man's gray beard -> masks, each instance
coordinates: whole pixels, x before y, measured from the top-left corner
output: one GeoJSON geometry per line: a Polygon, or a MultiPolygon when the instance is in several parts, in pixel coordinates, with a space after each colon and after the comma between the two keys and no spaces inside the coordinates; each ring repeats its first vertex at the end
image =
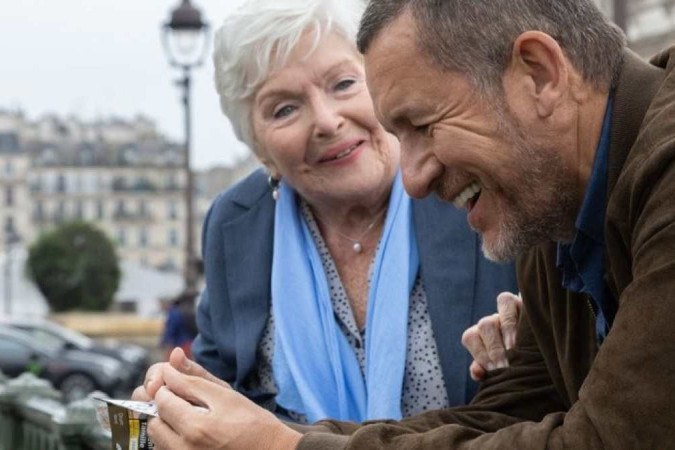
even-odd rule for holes
{"type": "Polygon", "coordinates": [[[500,127],[510,136],[515,148],[519,150],[522,167],[518,191],[504,198],[506,204],[500,203],[502,220],[499,225],[499,230],[495,242],[487,242],[483,239],[482,250],[486,258],[498,262],[510,261],[534,246],[550,240],[558,241],[570,239],[573,234],[577,208],[576,199],[576,185],[574,175],[564,164],[556,149],[542,147],[536,148],[528,142],[526,137],[511,115],[505,112],[509,116],[500,118],[500,127]]]}
{"type": "Polygon", "coordinates": [[[570,238],[572,225],[569,218],[570,205],[573,205],[574,197],[570,191],[562,191],[555,199],[555,204],[550,204],[547,211],[542,211],[535,217],[522,211],[511,211],[511,214],[507,215],[500,224],[496,240],[492,244],[482,239],[482,251],[487,259],[497,262],[504,262],[512,260],[532,247],[547,241],[556,240],[566,240],[570,238]]]}

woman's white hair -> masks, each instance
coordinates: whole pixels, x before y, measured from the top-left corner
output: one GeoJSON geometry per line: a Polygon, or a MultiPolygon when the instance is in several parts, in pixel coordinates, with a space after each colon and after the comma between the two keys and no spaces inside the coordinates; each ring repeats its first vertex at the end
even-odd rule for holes
{"type": "Polygon", "coordinates": [[[221,109],[231,122],[237,138],[257,152],[252,127],[252,102],[256,92],[272,73],[282,67],[304,32],[310,29],[314,34],[314,49],[324,35],[332,32],[340,34],[347,40],[354,43],[354,51],[357,52],[355,41],[360,17],[364,7],[363,0],[249,0],[228,17],[215,33],[213,59],[215,70],[215,85],[220,98],[221,109]]]}

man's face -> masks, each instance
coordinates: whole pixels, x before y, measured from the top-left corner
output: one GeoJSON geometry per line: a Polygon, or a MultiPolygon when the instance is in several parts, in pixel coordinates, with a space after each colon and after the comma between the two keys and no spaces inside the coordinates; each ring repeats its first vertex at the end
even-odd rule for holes
{"type": "Polygon", "coordinates": [[[401,145],[401,162],[405,187],[412,197],[423,197],[435,191],[441,198],[467,210],[469,225],[483,236],[483,252],[492,260],[509,260],[529,247],[545,240],[569,237],[576,208],[574,178],[562,162],[556,143],[549,140],[551,133],[527,111],[521,111],[523,102],[510,100],[508,80],[504,80],[505,98],[486,100],[485,96],[477,96],[473,86],[462,74],[444,72],[431,64],[415,45],[413,20],[405,13],[378,35],[365,54],[366,74],[376,113],[386,129],[398,137],[401,145]]]}

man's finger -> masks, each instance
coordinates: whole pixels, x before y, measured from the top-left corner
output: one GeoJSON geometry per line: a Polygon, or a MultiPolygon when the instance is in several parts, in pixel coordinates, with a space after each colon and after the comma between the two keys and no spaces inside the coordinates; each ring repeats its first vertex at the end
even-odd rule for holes
{"type": "Polygon", "coordinates": [[[484,379],[487,373],[483,367],[475,361],[473,361],[470,366],[469,370],[471,378],[475,381],[480,381],[484,379]]]}
{"type": "Polygon", "coordinates": [[[517,325],[520,314],[520,310],[522,303],[522,301],[519,296],[509,292],[501,292],[497,298],[497,306],[503,341],[506,349],[511,349],[515,345],[517,325]]]}
{"type": "Polygon", "coordinates": [[[484,345],[487,352],[490,363],[485,367],[489,370],[493,370],[497,368],[502,368],[508,366],[504,346],[501,335],[499,315],[495,314],[483,318],[478,322],[477,327],[484,345]]]}
{"type": "Polygon", "coordinates": [[[474,361],[485,369],[492,370],[488,367],[491,363],[486,349],[478,330],[478,326],[476,324],[465,331],[462,336],[462,344],[469,352],[474,359],[474,361]]]}
{"type": "MultiPolygon", "coordinates": [[[[172,388],[163,385],[157,392],[154,399],[157,407],[159,417],[180,436],[185,436],[195,424],[193,418],[193,413],[198,412],[197,405],[203,405],[202,400],[198,399],[198,395],[193,392],[187,393],[190,388],[183,387],[181,394],[175,393],[172,390],[177,388],[183,381],[178,382],[172,380],[172,388]]],[[[185,375],[175,372],[186,380],[190,378],[197,381],[206,382],[205,380],[185,375]]],[[[201,409],[199,411],[206,412],[205,410],[201,409]]],[[[192,382],[189,387],[193,387],[192,382]]]]}
{"type": "Polygon", "coordinates": [[[137,386],[139,387],[135,388],[132,394],[131,399],[135,401],[150,401],[153,399],[147,393],[144,387],[145,386],[137,386]]]}
{"type": "Polygon", "coordinates": [[[147,427],[148,434],[155,445],[154,450],[169,450],[185,448],[181,442],[181,437],[164,421],[160,417],[156,417],[149,420],[147,427]]]}
{"type": "Polygon", "coordinates": [[[147,395],[151,398],[153,398],[158,389],[164,384],[163,379],[162,373],[163,367],[167,365],[167,364],[163,362],[154,364],[147,370],[143,386],[145,390],[147,395]]]}
{"type": "Polygon", "coordinates": [[[170,365],[177,370],[187,375],[191,375],[206,379],[227,388],[231,388],[229,384],[213,375],[196,362],[189,359],[180,347],[176,347],[172,351],[169,358],[170,365]]]}

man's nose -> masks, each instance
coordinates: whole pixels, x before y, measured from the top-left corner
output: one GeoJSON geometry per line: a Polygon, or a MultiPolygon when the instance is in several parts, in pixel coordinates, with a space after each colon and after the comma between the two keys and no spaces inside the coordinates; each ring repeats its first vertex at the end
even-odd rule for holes
{"type": "Polygon", "coordinates": [[[444,170],[443,166],[436,158],[432,152],[427,149],[419,139],[414,142],[407,140],[401,140],[401,167],[404,186],[408,194],[414,198],[423,198],[430,194],[433,190],[434,183],[442,174],[444,170]]]}

